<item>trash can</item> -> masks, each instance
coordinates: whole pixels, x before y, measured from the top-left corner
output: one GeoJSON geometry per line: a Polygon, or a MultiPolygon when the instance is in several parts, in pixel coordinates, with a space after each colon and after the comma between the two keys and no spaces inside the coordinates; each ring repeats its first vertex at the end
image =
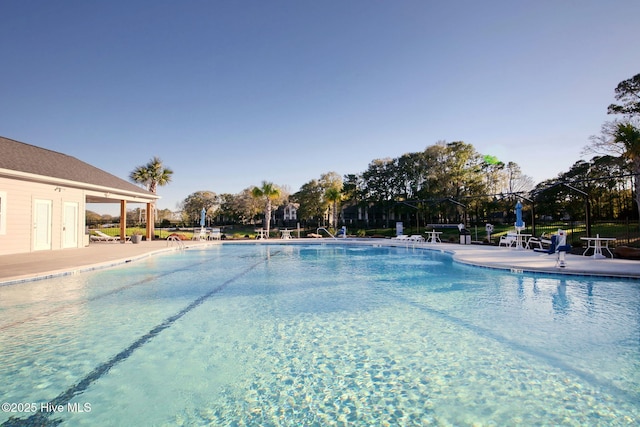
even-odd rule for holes
{"type": "Polygon", "coordinates": [[[471,236],[469,231],[465,229],[461,229],[460,232],[460,244],[465,245],[470,245],[471,243],[471,236]]]}

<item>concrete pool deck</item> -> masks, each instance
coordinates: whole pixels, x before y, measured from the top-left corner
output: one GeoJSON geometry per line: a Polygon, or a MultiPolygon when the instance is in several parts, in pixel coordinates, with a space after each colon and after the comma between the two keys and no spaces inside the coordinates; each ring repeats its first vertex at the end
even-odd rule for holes
{"type": "MultiPolygon", "coordinates": [[[[306,244],[329,243],[372,244],[413,248],[425,248],[453,253],[456,261],[469,265],[510,270],[517,272],[530,272],[630,278],[640,279],[640,261],[617,259],[595,259],[591,257],[566,254],[566,268],[556,268],[556,257],[528,250],[517,250],[503,247],[478,245],[462,245],[449,243],[427,244],[409,244],[388,239],[327,239],[304,239],[256,241],[229,241],[224,244],[262,244],[266,243],[279,244],[306,244]]],[[[92,243],[86,248],[35,252],[0,256],[0,285],[11,284],[105,268],[145,258],[159,253],[180,250],[178,246],[163,240],[157,240],[138,244],[102,243],[92,243]]],[[[220,244],[220,242],[186,241],[183,246],[190,248],[220,244]]]]}

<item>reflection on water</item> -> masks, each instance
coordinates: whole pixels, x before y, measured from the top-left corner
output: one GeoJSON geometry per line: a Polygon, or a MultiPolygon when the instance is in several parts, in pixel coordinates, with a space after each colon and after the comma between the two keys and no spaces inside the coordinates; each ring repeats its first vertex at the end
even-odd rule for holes
{"type": "Polygon", "coordinates": [[[559,315],[566,314],[568,310],[569,306],[569,302],[567,297],[566,288],[566,280],[559,280],[556,293],[554,293],[553,298],[553,307],[556,314],[559,315]]]}

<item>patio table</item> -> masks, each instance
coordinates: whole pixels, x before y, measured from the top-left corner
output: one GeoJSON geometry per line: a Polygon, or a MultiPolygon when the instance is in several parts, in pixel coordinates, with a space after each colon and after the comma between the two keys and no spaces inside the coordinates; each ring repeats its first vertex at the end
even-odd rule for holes
{"type": "Polygon", "coordinates": [[[587,247],[583,253],[584,256],[589,249],[594,249],[594,252],[591,258],[598,259],[608,258],[602,254],[602,249],[605,249],[611,256],[613,259],[613,255],[611,251],[608,246],[610,241],[614,241],[617,239],[615,238],[600,237],[598,234],[596,237],[581,237],[581,240],[587,240],[587,247]]]}
{"type": "Polygon", "coordinates": [[[283,230],[281,230],[281,239],[292,239],[291,232],[291,230],[285,229],[283,230]]]}
{"type": "Polygon", "coordinates": [[[528,240],[528,238],[532,237],[532,234],[518,233],[512,235],[516,238],[515,247],[515,249],[518,250],[529,249],[528,240]]]}
{"type": "Polygon", "coordinates": [[[426,241],[429,243],[435,243],[440,242],[441,244],[441,238],[440,240],[439,235],[443,233],[442,232],[431,230],[432,231],[427,231],[424,233],[428,235],[426,241]]]}

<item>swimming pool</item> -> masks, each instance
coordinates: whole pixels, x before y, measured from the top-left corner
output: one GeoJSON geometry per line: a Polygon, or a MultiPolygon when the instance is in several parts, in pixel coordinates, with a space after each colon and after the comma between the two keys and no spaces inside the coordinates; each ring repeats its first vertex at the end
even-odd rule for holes
{"type": "Polygon", "coordinates": [[[0,378],[3,407],[1,425],[123,425],[307,426],[432,425],[633,425],[640,417],[640,286],[639,281],[565,276],[515,274],[457,264],[446,253],[419,249],[323,244],[222,245],[155,256],[120,268],[0,287],[0,378]]]}

